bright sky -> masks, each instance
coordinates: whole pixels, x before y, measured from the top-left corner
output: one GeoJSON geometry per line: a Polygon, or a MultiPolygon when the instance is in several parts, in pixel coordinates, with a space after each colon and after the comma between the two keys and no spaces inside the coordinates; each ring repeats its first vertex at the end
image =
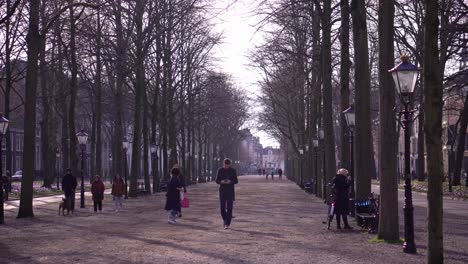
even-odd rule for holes
{"type": "MultiPolygon", "coordinates": [[[[257,7],[259,0],[216,0],[215,7],[215,12],[219,14],[214,20],[217,25],[215,28],[217,32],[223,32],[224,37],[223,42],[215,51],[216,56],[219,60],[217,64],[221,67],[221,71],[231,74],[235,83],[241,88],[245,90],[250,102],[249,109],[251,113],[259,110],[254,104],[254,99],[259,93],[259,89],[257,82],[261,79],[261,75],[257,72],[255,68],[249,66],[249,54],[254,49],[255,45],[261,44],[263,40],[262,33],[255,30],[260,18],[255,13],[255,8],[257,7]]],[[[269,146],[279,146],[279,143],[264,132],[256,130],[255,122],[253,115],[251,119],[248,123],[247,126],[255,136],[260,137],[260,140],[264,147],[269,146]]]]}

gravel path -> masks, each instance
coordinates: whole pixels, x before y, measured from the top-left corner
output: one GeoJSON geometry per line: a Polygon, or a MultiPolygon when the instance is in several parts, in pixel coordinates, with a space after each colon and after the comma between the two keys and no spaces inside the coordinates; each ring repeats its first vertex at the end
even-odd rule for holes
{"type": "MultiPolygon", "coordinates": [[[[289,181],[269,180],[256,176],[241,176],[236,191],[235,217],[230,230],[224,230],[218,208],[217,185],[213,183],[201,184],[189,187],[191,207],[183,211],[183,216],[175,226],[167,224],[166,213],[163,209],[165,196],[161,194],[124,201],[124,210],[118,213],[112,212],[112,200],[108,194],[105,199],[103,213],[93,214],[90,199],[86,209],[78,209],[74,216],[58,217],[58,202],[36,205],[34,219],[15,219],[16,209],[12,208],[6,211],[6,225],[0,227],[0,263],[206,263],[361,263],[425,263],[424,223],[417,224],[416,240],[419,254],[413,255],[404,254],[400,245],[368,242],[374,236],[358,230],[348,231],[327,230],[322,222],[325,217],[325,206],[321,201],[305,193],[289,181]]],[[[458,224],[446,232],[446,263],[468,263],[467,243],[468,237],[466,219],[455,219],[458,224]]]]}

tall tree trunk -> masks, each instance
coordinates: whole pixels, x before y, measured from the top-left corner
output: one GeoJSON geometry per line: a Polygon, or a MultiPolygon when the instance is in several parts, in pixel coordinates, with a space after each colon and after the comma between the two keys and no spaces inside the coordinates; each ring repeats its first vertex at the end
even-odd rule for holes
{"type": "Polygon", "coordinates": [[[372,140],[371,126],[370,103],[370,80],[369,65],[368,42],[366,18],[366,9],[364,0],[352,0],[351,5],[351,11],[353,23],[353,34],[355,65],[355,98],[356,112],[355,143],[354,153],[355,161],[354,171],[353,173],[355,180],[356,199],[364,199],[368,197],[371,192],[371,177],[374,172],[371,162],[374,160],[372,156],[373,151],[372,140]]]}
{"type": "Polygon", "coordinates": [[[123,150],[122,142],[125,134],[123,121],[124,117],[122,104],[124,103],[123,96],[123,88],[125,83],[126,75],[125,71],[126,55],[126,46],[122,23],[122,5],[121,0],[115,0],[114,12],[116,27],[116,39],[117,43],[116,52],[117,56],[116,61],[116,83],[115,102],[114,106],[116,115],[114,137],[112,141],[114,142],[113,147],[113,161],[111,171],[118,173],[124,177],[128,174],[125,164],[126,155],[123,150]]]}
{"type": "MultiPolygon", "coordinates": [[[[72,171],[74,175],[78,175],[78,158],[77,153],[78,151],[77,146],[78,144],[76,135],[75,120],[75,107],[78,87],[77,86],[77,81],[78,67],[76,57],[76,26],[74,14],[74,9],[71,5],[69,9],[70,29],[70,49],[69,51],[71,59],[71,70],[70,93],[70,102],[68,112],[69,124],[70,152],[70,166],[72,171]]],[[[68,0],[69,5],[73,4],[73,0],[68,0]]]]}
{"type": "Polygon", "coordinates": [[[418,157],[416,161],[416,172],[419,180],[422,181],[425,179],[425,154],[424,141],[425,137],[424,132],[424,112],[418,114],[418,130],[417,149],[418,157]]]}
{"type": "Polygon", "coordinates": [[[131,197],[136,197],[138,189],[138,178],[141,174],[141,150],[142,116],[142,106],[145,87],[144,57],[143,46],[143,20],[145,1],[143,0],[137,0],[135,8],[135,18],[137,39],[135,43],[136,47],[136,64],[135,75],[136,79],[135,92],[135,102],[133,135],[132,154],[132,160],[130,184],[129,195],[131,197]]]}
{"type": "Polygon", "coordinates": [[[101,45],[101,33],[102,35],[101,18],[100,10],[98,7],[97,22],[96,60],[95,90],[96,94],[95,103],[95,116],[96,120],[95,124],[96,128],[95,147],[95,152],[93,152],[95,155],[95,173],[102,176],[102,144],[103,146],[102,137],[102,82],[101,80],[102,76],[101,45]]]}
{"type": "Polygon", "coordinates": [[[397,162],[395,153],[397,152],[397,142],[396,127],[393,110],[395,106],[395,91],[392,78],[388,71],[393,67],[394,61],[394,46],[393,29],[394,19],[394,6],[393,1],[379,0],[379,13],[378,17],[379,37],[379,80],[380,110],[379,108],[380,124],[379,173],[381,182],[380,187],[380,206],[378,238],[390,241],[395,241],[399,239],[399,224],[398,191],[397,170],[397,162]]]}
{"type": "Polygon", "coordinates": [[[36,92],[37,88],[38,60],[41,38],[39,31],[39,14],[40,0],[29,0],[29,25],[27,39],[27,53],[28,59],[26,77],[25,106],[24,133],[23,158],[23,175],[21,185],[21,192],[20,203],[17,218],[34,217],[32,200],[33,196],[33,182],[35,167],[35,161],[36,147],[35,143],[36,125],[36,92]]]}
{"type": "MultiPolygon", "coordinates": [[[[466,132],[468,125],[468,93],[466,93],[464,100],[464,105],[463,109],[461,113],[461,118],[459,128],[457,135],[457,148],[455,154],[454,174],[453,181],[453,185],[456,186],[461,184],[461,171],[463,163],[465,147],[466,132]]],[[[467,187],[468,185],[468,178],[467,181],[467,187]]]]}
{"type": "MultiPolygon", "coordinates": [[[[143,106],[144,104],[143,117],[143,168],[144,178],[145,190],[150,192],[151,188],[150,178],[149,167],[149,145],[150,147],[149,140],[149,131],[148,118],[149,114],[148,109],[148,103],[146,99],[144,99],[143,106]]],[[[145,95],[144,98],[146,98],[146,91],[144,91],[145,95]]]]}
{"type": "Polygon", "coordinates": [[[424,23],[424,51],[423,64],[424,92],[425,98],[424,105],[425,119],[424,128],[426,136],[426,146],[428,162],[428,221],[427,264],[444,263],[443,248],[443,191],[442,182],[443,178],[442,133],[442,126],[443,86],[441,77],[439,73],[439,58],[438,39],[439,33],[438,29],[439,23],[438,15],[439,5],[438,0],[426,0],[425,5],[426,15],[424,23]]]}
{"type": "Polygon", "coordinates": [[[325,172],[327,182],[331,182],[335,174],[336,167],[335,150],[335,140],[333,116],[332,97],[333,92],[331,76],[332,72],[331,47],[331,0],[325,0],[323,5],[322,28],[322,59],[323,93],[323,123],[325,136],[324,140],[325,146],[325,172]]]}
{"type": "MultiPolygon", "coordinates": [[[[5,23],[5,64],[4,68],[5,72],[5,79],[4,102],[4,115],[6,119],[10,120],[10,97],[13,84],[12,82],[11,55],[12,47],[10,42],[11,38],[10,19],[7,19],[5,23]]],[[[4,134],[6,147],[5,153],[6,157],[6,165],[5,172],[8,171],[13,174],[12,167],[12,160],[13,162],[12,153],[12,148],[11,135],[8,129],[5,135],[4,134]]],[[[10,12],[11,0],[7,0],[7,4],[6,8],[8,13],[10,12]]],[[[0,171],[0,174],[4,173],[0,171]]]]}
{"type": "MultiPolygon", "coordinates": [[[[340,4],[341,8],[341,31],[340,35],[341,49],[340,55],[341,53],[340,82],[340,90],[341,102],[340,100],[341,111],[346,110],[349,106],[350,97],[349,86],[350,59],[349,46],[350,19],[349,8],[349,0],[341,0],[340,4]]],[[[340,121],[341,132],[340,137],[341,135],[341,166],[350,169],[350,156],[349,154],[350,148],[348,143],[349,139],[347,131],[347,124],[345,116],[342,113],[340,121]]]]}
{"type": "MultiPolygon", "coordinates": [[[[54,160],[55,156],[52,137],[50,137],[50,122],[51,110],[49,98],[50,98],[48,88],[47,78],[46,53],[46,40],[44,36],[41,40],[41,46],[39,54],[40,66],[40,77],[41,99],[43,111],[42,115],[41,126],[41,161],[43,177],[43,187],[51,188],[54,178],[54,160]]],[[[42,27],[46,27],[45,13],[46,5],[42,4],[40,13],[42,18],[42,27]]]]}
{"type": "MultiPolygon", "coordinates": [[[[57,99],[60,108],[61,126],[61,149],[62,169],[69,169],[69,147],[68,124],[68,120],[67,101],[68,93],[66,89],[63,66],[64,62],[64,56],[61,43],[57,44],[58,50],[58,58],[57,56],[58,72],[56,78],[57,83],[59,86],[57,90],[59,95],[57,99]]],[[[55,22],[54,32],[57,38],[60,38],[60,20],[55,22]]]]}

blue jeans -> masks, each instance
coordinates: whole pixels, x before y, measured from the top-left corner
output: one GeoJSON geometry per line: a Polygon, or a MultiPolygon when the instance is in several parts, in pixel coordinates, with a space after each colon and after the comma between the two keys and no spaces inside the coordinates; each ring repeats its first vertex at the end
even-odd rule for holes
{"type": "Polygon", "coordinates": [[[233,200],[231,199],[226,199],[222,197],[220,197],[220,201],[221,215],[224,221],[224,224],[228,226],[231,224],[232,216],[233,204],[233,200]]]}

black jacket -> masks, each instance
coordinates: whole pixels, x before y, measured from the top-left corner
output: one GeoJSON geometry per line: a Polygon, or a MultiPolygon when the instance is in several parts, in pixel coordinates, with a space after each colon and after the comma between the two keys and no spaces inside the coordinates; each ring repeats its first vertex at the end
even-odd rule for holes
{"type": "Polygon", "coordinates": [[[75,177],[70,173],[68,173],[63,177],[62,182],[62,189],[67,197],[69,195],[76,189],[77,185],[77,181],[75,177]]]}
{"type": "Polygon", "coordinates": [[[229,200],[235,200],[235,192],[234,185],[238,183],[237,174],[235,169],[230,167],[226,169],[222,168],[218,169],[218,171],[216,179],[216,183],[221,185],[220,186],[219,190],[220,194],[220,198],[222,199],[229,200]],[[230,184],[221,184],[222,179],[223,180],[231,180],[230,184]]]}
{"type": "Polygon", "coordinates": [[[336,203],[335,206],[335,212],[338,214],[348,214],[349,212],[349,196],[348,192],[349,192],[350,183],[345,176],[338,174],[334,177],[333,181],[333,185],[334,199],[336,203]]]}
{"type": "Polygon", "coordinates": [[[182,186],[180,181],[178,177],[174,175],[173,174],[167,186],[167,192],[166,197],[167,197],[166,201],[165,210],[178,210],[180,207],[180,191],[176,188],[181,188],[182,186]]]}

